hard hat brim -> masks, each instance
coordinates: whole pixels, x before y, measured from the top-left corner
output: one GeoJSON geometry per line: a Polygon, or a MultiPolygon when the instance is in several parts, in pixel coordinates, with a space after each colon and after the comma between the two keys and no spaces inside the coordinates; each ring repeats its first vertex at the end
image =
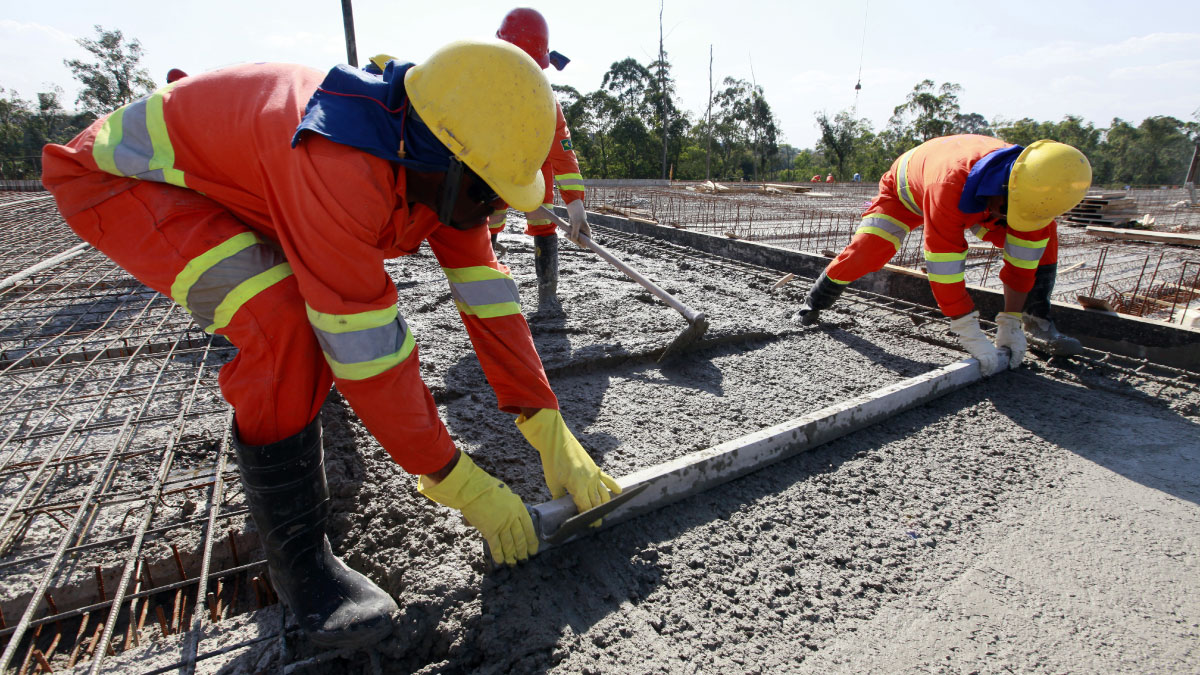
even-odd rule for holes
{"type": "MultiPolygon", "coordinates": [[[[545,197],[545,184],[543,175],[540,171],[536,172],[531,183],[524,185],[506,184],[489,176],[472,165],[472,170],[485,180],[510,207],[525,212],[531,212],[543,205],[545,197]]],[[[466,162],[470,167],[470,162],[466,162]]]]}

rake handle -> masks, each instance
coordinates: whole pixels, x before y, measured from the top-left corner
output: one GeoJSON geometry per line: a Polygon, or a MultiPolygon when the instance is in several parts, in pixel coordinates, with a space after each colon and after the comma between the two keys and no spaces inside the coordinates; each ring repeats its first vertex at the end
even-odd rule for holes
{"type": "MultiPolygon", "coordinates": [[[[702,314],[692,309],[608,251],[585,235],[581,233],[579,237],[580,242],[599,256],[620,270],[678,312],[690,323],[694,323],[702,314]]],[[[544,207],[539,207],[535,214],[547,218],[566,233],[570,233],[570,225],[555,214],[544,207]]]]}

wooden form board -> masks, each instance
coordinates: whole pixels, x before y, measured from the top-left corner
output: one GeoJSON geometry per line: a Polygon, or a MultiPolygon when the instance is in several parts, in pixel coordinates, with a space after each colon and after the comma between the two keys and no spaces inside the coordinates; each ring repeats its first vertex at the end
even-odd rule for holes
{"type": "Polygon", "coordinates": [[[1123,229],[1089,225],[1086,230],[1087,234],[1103,239],[1145,241],[1149,242],[1200,247],[1200,234],[1170,233],[1145,230],[1123,229]]]}

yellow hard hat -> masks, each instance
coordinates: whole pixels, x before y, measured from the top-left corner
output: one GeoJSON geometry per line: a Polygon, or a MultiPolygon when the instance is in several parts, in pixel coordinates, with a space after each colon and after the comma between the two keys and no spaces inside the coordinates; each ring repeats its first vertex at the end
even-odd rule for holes
{"type": "Polygon", "coordinates": [[[1045,227],[1054,219],[1077,205],[1086,194],[1091,184],[1092,173],[1089,161],[1079,150],[1069,145],[1050,140],[1038,140],[1025,148],[1014,162],[1009,176],[1007,216],[1008,225],[1018,231],[1033,231],[1045,227]]]}
{"type": "Polygon", "coordinates": [[[445,46],[405,73],[404,83],[413,108],[424,123],[449,150],[491,186],[504,201],[517,210],[533,211],[544,202],[545,184],[540,170],[549,153],[556,129],[556,103],[549,83],[538,64],[517,46],[498,41],[458,41],[445,46]]]}

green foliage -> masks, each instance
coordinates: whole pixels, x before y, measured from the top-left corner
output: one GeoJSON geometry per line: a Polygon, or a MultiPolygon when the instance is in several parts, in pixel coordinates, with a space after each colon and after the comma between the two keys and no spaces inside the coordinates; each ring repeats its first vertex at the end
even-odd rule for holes
{"type": "Polygon", "coordinates": [[[37,103],[22,99],[16,91],[7,91],[0,86],[0,178],[11,179],[32,179],[40,176],[40,158],[42,147],[48,143],[65,143],[89,125],[96,118],[87,112],[69,112],[62,109],[60,102],[62,91],[57,88],[50,92],[37,93],[37,103]]]}
{"type": "Polygon", "coordinates": [[[97,63],[89,63],[76,59],[64,59],[64,64],[73,71],[74,76],[84,86],[75,102],[85,111],[101,116],[152,92],[157,87],[148,72],[138,66],[143,53],[140,42],[136,39],[126,42],[121,30],[105,31],[101,25],[94,25],[98,38],[94,40],[83,38],[76,41],[97,59],[97,63]]]}

